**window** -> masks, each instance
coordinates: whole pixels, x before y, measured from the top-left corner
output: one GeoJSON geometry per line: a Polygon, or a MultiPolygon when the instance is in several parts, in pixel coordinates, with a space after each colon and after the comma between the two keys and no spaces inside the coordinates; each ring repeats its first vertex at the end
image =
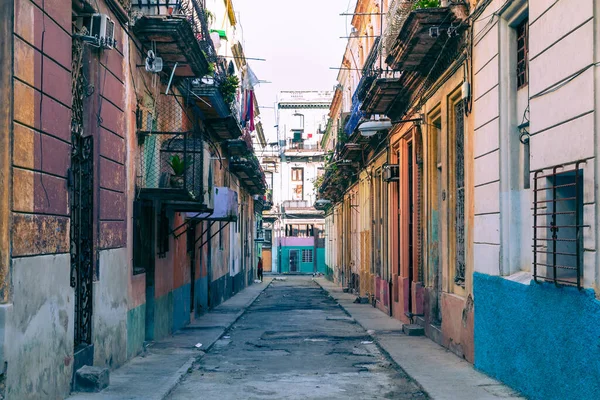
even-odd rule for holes
{"type": "Polygon", "coordinates": [[[313,250],[311,249],[303,249],[302,252],[302,262],[305,263],[312,263],[313,261],[313,250]]]}
{"type": "Polygon", "coordinates": [[[265,242],[270,243],[272,242],[272,230],[269,229],[264,231],[264,236],[265,242]]]}
{"type": "Polygon", "coordinates": [[[581,167],[585,162],[578,162],[574,164],[556,167],[546,170],[536,171],[534,175],[534,204],[533,255],[534,277],[536,281],[540,279],[558,284],[575,285],[582,288],[583,264],[583,171],[581,167]]]}
{"type": "Polygon", "coordinates": [[[298,224],[300,225],[292,224],[294,225],[288,224],[286,227],[286,236],[291,237],[314,237],[314,225],[298,224]]]}
{"type": "Polygon", "coordinates": [[[454,106],[454,122],[455,126],[454,149],[454,163],[455,171],[454,182],[455,196],[454,205],[455,209],[454,213],[455,225],[455,272],[454,283],[464,288],[465,286],[465,266],[466,262],[465,247],[465,179],[464,156],[464,105],[463,101],[458,101],[454,106]]]}
{"type": "Polygon", "coordinates": [[[303,180],[303,168],[292,168],[291,171],[291,180],[295,182],[302,182],[303,180]]]}
{"type": "Polygon", "coordinates": [[[526,19],[518,25],[516,29],[517,37],[517,86],[519,90],[528,84],[528,19],[526,19]]]}

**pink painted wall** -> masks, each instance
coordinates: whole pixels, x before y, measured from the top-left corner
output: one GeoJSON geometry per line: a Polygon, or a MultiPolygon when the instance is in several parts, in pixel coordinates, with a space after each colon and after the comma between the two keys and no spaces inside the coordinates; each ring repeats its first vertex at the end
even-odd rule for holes
{"type": "Polygon", "coordinates": [[[283,238],[279,238],[279,245],[282,246],[314,246],[314,238],[312,237],[285,237],[283,238]]]}

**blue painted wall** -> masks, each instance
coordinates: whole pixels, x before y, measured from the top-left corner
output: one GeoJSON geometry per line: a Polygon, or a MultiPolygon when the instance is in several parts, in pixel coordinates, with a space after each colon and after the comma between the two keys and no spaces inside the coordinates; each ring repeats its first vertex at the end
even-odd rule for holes
{"type": "Polygon", "coordinates": [[[206,276],[196,280],[194,293],[195,297],[195,315],[201,315],[208,311],[208,280],[206,276]]]}
{"type": "Polygon", "coordinates": [[[325,249],[323,248],[317,248],[317,271],[325,275],[327,271],[327,267],[325,263],[325,249]]]}
{"type": "MultiPolygon", "coordinates": [[[[290,273],[289,256],[289,250],[300,250],[299,254],[300,260],[302,256],[302,249],[309,249],[314,251],[314,246],[281,246],[281,254],[282,258],[281,263],[281,273],[290,273]]],[[[325,259],[325,249],[317,248],[316,254],[313,253],[313,257],[316,256],[317,258],[317,271],[324,273],[326,272],[325,259]]],[[[307,263],[299,262],[299,270],[295,273],[301,273],[312,274],[314,271],[314,262],[307,263]]]]}
{"type": "Polygon", "coordinates": [[[592,290],[579,291],[575,288],[558,288],[549,283],[524,285],[498,277],[474,273],[475,319],[474,323],[475,365],[480,370],[518,390],[531,399],[579,399],[600,399],[600,302],[596,300],[592,290]]]}

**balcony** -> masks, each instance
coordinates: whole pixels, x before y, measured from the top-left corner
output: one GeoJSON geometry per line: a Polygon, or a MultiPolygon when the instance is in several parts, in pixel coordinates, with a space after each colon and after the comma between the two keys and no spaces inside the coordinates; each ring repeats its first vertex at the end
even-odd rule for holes
{"type": "Polygon", "coordinates": [[[338,163],[338,169],[329,169],[326,173],[322,182],[318,190],[318,195],[319,199],[328,200],[333,204],[341,201],[345,192],[357,178],[357,163],[347,162],[338,163]]]}
{"type": "MultiPolygon", "coordinates": [[[[454,4],[447,7],[427,8],[415,10],[410,13],[403,24],[386,58],[386,62],[392,69],[408,72],[416,71],[426,75],[438,58],[444,58],[444,55],[453,55],[463,42],[462,35],[469,26],[463,23],[468,17],[467,5],[461,4],[454,4]]],[[[444,59],[442,65],[445,69],[448,65],[448,59],[444,59]]]]}
{"type": "Polygon", "coordinates": [[[253,152],[253,148],[252,139],[250,133],[245,131],[240,138],[236,139],[232,139],[226,140],[223,144],[227,151],[229,155],[234,156],[243,156],[249,154],[253,152]]]}
{"type": "Polygon", "coordinates": [[[188,80],[187,90],[191,94],[190,99],[194,100],[204,122],[215,135],[217,137],[223,140],[236,139],[242,135],[242,130],[239,119],[240,117],[240,106],[236,99],[226,99],[223,94],[222,88],[227,76],[225,71],[226,65],[221,58],[217,64],[217,70],[213,77],[207,76],[201,79],[188,80]]]}
{"type": "Polygon", "coordinates": [[[293,216],[301,218],[321,218],[323,215],[323,211],[317,209],[308,201],[303,200],[299,201],[292,201],[288,200],[283,202],[282,208],[282,212],[288,217],[293,216]]]}
{"type": "Polygon", "coordinates": [[[449,67],[462,47],[466,43],[464,35],[468,25],[463,23],[468,16],[465,4],[451,5],[447,7],[428,8],[413,10],[413,1],[397,0],[390,7],[390,23],[386,32],[386,46],[389,50],[385,61],[392,71],[382,71],[372,83],[362,103],[361,110],[368,115],[379,114],[387,115],[394,120],[404,114],[424,83],[431,84],[449,67]]]}
{"type": "Polygon", "coordinates": [[[234,173],[247,188],[250,194],[255,195],[262,195],[267,188],[266,179],[263,170],[256,157],[253,153],[245,156],[231,156],[229,159],[229,168],[232,173],[234,173]]]}
{"type": "Polygon", "coordinates": [[[149,50],[153,50],[157,56],[162,58],[165,71],[170,74],[176,63],[174,77],[202,77],[209,71],[209,58],[214,58],[215,53],[208,29],[204,7],[199,0],[131,0],[131,11],[134,35],[140,40],[144,53],[149,50]]]}
{"type": "Polygon", "coordinates": [[[344,143],[341,147],[339,154],[340,159],[353,161],[357,162],[362,161],[362,148],[361,144],[355,143],[344,143]]]}
{"type": "Polygon", "coordinates": [[[283,203],[283,207],[285,211],[290,210],[305,209],[309,209],[313,208],[309,201],[299,200],[301,201],[284,201],[283,203]]]}
{"type": "Polygon", "coordinates": [[[207,146],[197,133],[198,129],[184,117],[185,110],[180,107],[173,96],[161,95],[157,99],[155,104],[149,104],[147,108],[139,109],[137,113],[137,126],[138,144],[136,184],[139,197],[164,201],[179,211],[198,211],[212,208],[212,184],[209,180],[211,176],[210,169],[210,153],[207,146]]]}

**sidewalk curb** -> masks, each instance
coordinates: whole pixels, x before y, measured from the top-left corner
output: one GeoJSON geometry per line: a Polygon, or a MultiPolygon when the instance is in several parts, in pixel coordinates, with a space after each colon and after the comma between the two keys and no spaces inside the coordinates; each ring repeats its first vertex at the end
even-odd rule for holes
{"type": "MultiPolygon", "coordinates": [[[[177,370],[173,375],[172,383],[165,387],[164,394],[160,395],[160,399],[164,400],[171,394],[176,387],[183,379],[193,365],[202,355],[194,355],[189,358],[182,367],[177,370]]],[[[217,339],[207,345],[202,351],[206,352],[209,351],[228,329],[232,326],[245,314],[247,310],[271,284],[274,281],[271,279],[262,290],[261,290],[249,301],[242,308],[236,315],[233,321],[223,328],[221,333],[217,339]]]]}
{"type": "Polygon", "coordinates": [[[333,294],[338,287],[329,281],[314,280],[332,299],[364,329],[385,356],[390,360],[424,391],[432,399],[453,400],[459,398],[467,398],[491,400],[509,399],[520,400],[526,400],[522,395],[502,382],[498,381],[476,369],[473,365],[457,357],[446,349],[436,344],[427,337],[412,337],[395,331],[376,330],[369,332],[374,326],[364,326],[372,320],[368,318],[361,322],[360,318],[361,312],[357,311],[357,315],[353,315],[346,307],[350,305],[350,299],[342,297],[338,298],[333,294]],[[416,338],[425,338],[424,343],[416,338]],[[396,346],[401,342],[405,342],[400,346],[396,346]]]}

